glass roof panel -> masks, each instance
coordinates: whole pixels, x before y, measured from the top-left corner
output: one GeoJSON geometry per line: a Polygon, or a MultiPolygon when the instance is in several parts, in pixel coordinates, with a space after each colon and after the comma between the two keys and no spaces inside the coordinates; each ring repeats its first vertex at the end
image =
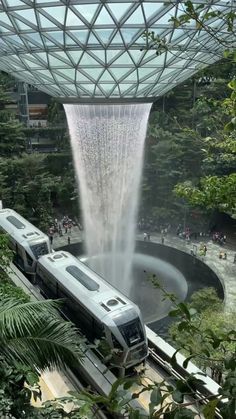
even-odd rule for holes
{"type": "Polygon", "coordinates": [[[122,94],[126,91],[131,87],[133,86],[133,84],[121,83],[120,86],[119,85],[122,94]]]}
{"type": "Polygon", "coordinates": [[[130,81],[137,82],[138,80],[138,73],[136,69],[135,71],[132,71],[132,73],[130,73],[127,77],[126,76],[124,81],[128,82],[130,81]]]}
{"type": "Polygon", "coordinates": [[[6,13],[1,12],[0,15],[0,21],[5,23],[10,26],[12,26],[12,24],[9,18],[6,13]]]}
{"type": "Polygon", "coordinates": [[[62,61],[54,56],[53,56],[49,54],[48,55],[49,61],[49,65],[51,66],[60,67],[64,67],[68,65],[63,61],[62,61]]]}
{"type": "MultiPolygon", "coordinates": [[[[62,60],[62,62],[66,62],[66,63],[71,65],[71,61],[68,56],[66,52],[62,51],[58,51],[55,53],[53,53],[55,57],[62,60]]],[[[77,55],[79,55],[79,52],[77,52],[77,55]]]]}
{"type": "Polygon", "coordinates": [[[101,61],[105,64],[105,50],[100,50],[96,49],[98,50],[90,50],[90,52],[94,55],[101,61]]]}
{"type": "Polygon", "coordinates": [[[89,31],[87,29],[85,30],[71,30],[70,32],[79,42],[84,44],[84,42],[85,44],[88,36],[89,31]]]}
{"type": "Polygon", "coordinates": [[[93,4],[79,5],[74,5],[75,9],[90,23],[93,19],[96,11],[98,7],[98,3],[100,3],[101,2],[97,2],[97,4],[93,4]]]}
{"type": "Polygon", "coordinates": [[[47,19],[44,15],[40,13],[39,15],[40,23],[40,24],[42,28],[47,28],[56,27],[56,26],[51,20],[47,19]]]}
{"type": "Polygon", "coordinates": [[[87,68],[83,71],[86,73],[91,77],[89,78],[92,78],[96,80],[97,78],[98,80],[101,74],[104,70],[104,68],[102,67],[95,67],[91,69],[87,68]]]}
{"type": "Polygon", "coordinates": [[[113,87],[114,89],[114,84],[103,84],[105,83],[101,84],[99,82],[99,86],[105,93],[109,93],[112,89],[113,87]]]}
{"type": "Polygon", "coordinates": [[[99,84],[101,82],[114,82],[114,78],[111,75],[106,69],[105,71],[102,75],[99,80],[99,84]]]}
{"type": "Polygon", "coordinates": [[[88,39],[87,44],[100,44],[99,40],[98,40],[92,32],[91,31],[88,39]]]}
{"type": "Polygon", "coordinates": [[[94,30],[94,32],[98,38],[99,38],[102,43],[107,44],[109,41],[114,30],[112,29],[98,29],[94,30]]]}
{"type": "Polygon", "coordinates": [[[143,52],[140,48],[139,50],[129,50],[129,54],[130,54],[135,63],[138,63],[143,55],[144,55],[144,50],[143,52]]]}
{"type": "Polygon", "coordinates": [[[98,16],[94,23],[96,25],[102,25],[113,24],[114,22],[113,20],[109,14],[104,6],[103,7],[100,11],[98,16]]]}
{"type": "Polygon", "coordinates": [[[77,42],[73,39],[67,34],[65,36],[65,42],[66,46],[77,46],[77,42]]]}
{"type": "Polygon", "coordinates": [[[59,6],[55,7],[49,7],[41,8],[49,15],[49,19],[51,16],[54,20],[55,18],[59,23],[64,24],[65,19],[65,15],[66,7],[64,6],[59,6]]]}
{"type": "Polygon", "coordinates": [[[87,89],[85,90],[88,91],[90,94],[93,93],[94,89],[95,86],[92,84],[87,84],[82,86],[84,87],[83,88],[87,89]]]}
{"type": "Polygon", "coordinates": [[[31,40],[32,43],[36,42],[34,43],[38,44],[42,46],[43,45],[42,43],[42,39],[40,34],[35,32],[31,32],[33,33],[27,34],[27,38],[31,40]]]}
{"type": "Polygon", "coordinates": [[[108,7],[110,10],[113,16],[117,21],[121,20],[121,18],[125,15],[127,11],[130,7],[133,4],[131,3],[107,3],[108,7]]]}
{"type": "Polygon", "coordinates": [[[144,77],[149,75],[153,73],[153,69],[142,67],[144,68],[138,68],[138,72],[139,76],[140,79],[144,78],[144,77]]]}
{"type": "Polygon", "coordinates": [[[130,57],[128,53],[129,52],[124,52],[120,57],[115,60],[113,64],[116,65],[124,65],[131,64],[132,66],[133,62],[130,57]]]}
{"type": "Polygon", "coordinates": [[[7,0],[7,4],[11,7],[20,6],[22,5],[22,1],[20,0],[7,0]]]}
{"type": "Polygon", "coordinates": [[[129,44],[134,37],[138,34],[139,30],[140,29],[130,28],[121,28],[121,30],[120,31],[124,39],[125,44],[129,44]]]}
{"type": "MultiPolygon", "coordinates": [[[[4,0],[0,15],[0,69],[7,71],[24,81],[35,84],[41,90],[60,97],[87,98],[92,101],[94,98],[145,97],[151,98],[164,93],[196,72],[204,66],[220,59],[227,44],[232,48],[236,48],[236,39],[229,33],[224,19],[214,18],[206,22],[211,27],[211,31],[207,31],[203,28],[200,33],[194,22],[174,29],[171,17],[178,16],[184,12],[186,5],[184,1],[166,2],[159,0],[120,0],[87,0],[60,1],[56,0],[4,0]],[[168,51],[156,56],[156,50],[148,50],[146,39],[142,35],[148,29],[168,42],[168,51]],[[220,31],[221,44],[211,36],[213,27],[220,31]]],[[[236,3],[225,0],[218,0],[213,4],[208,2],[206,7],[223,13],[236,12],[236,3]]],[[[193,4],[201,4],[201,0],[193,0],[193,4]]]]}
{"type": "Polygon", "coordinates": [[[16,15],[18,15],[25,19],[30,23],[36,25],[37,25],[37,22],[35,14],[34,9],[24,9],[21,11],[22,10],[17,10],[16,15]]]}
{"type": "Polygon", "coordinates": [[[92,83],[91,82],[90,78],[86,77],[85,75],[78,71],[76,73],[76,78],[77,82],[88,82],[92,83]]]}
{"type": "Polygon", "coordinates": [[[84,52],[83,56],[80,62],[80,66],[95,66],[93,65],[97,66],[98,64],[98,62],[86,52],[84,52]]]}
{"type": "Polygon", "coordinates": [[[144,18],[141,6],[139,6],[125,22],[125,24],[133,24],[137,25],[138,24],[142,24],[144,22],[144,18]]]}
{"type": "MultiPolygon", "coordinates": [[[[73,51],[68,51],[69,56],[70,56],[75,64],[76,66],[79,61],[83,52],[78,50],[75,51],[71,50],[73,51]]],[[[62,52],[59,54],[65,54],[64,52],[62,53],[62,52]]],[[[58,55],[58,52],[57,53],[58,55]]]]}
{"type": "Polygon", "coordinates": [[[32,30],[31,27],[32,26],[27,25],[20,20],[15,18],[14,20],[20,30],[32,30]]]}
{"type": "Polygon", "coordinates": [[[123,41],[121,37],[120,32],[117,32],[116,34],[112,39],[110,44],[112,45],[115,44],[119,45],[123,44],[123,41]]]}
{"type": "Polygon", "coordinates": [[[147,21],[150,17],[155,16],[155,14],[159,11],[161,7],[161,3],[145,2],[142,6],[144,10],[144,13],[147,21]]]}
{"type": "Polygon", "coordinates": [[[75,13],[70,9],[68,9],[66,17],[65,25],[68,26],[76,26],[83,25],[83,23],[75,13]]]}
{"type": "Polygon", "coordinates": [[[122,78],[127,74],[129,74],[130,70],[130,68],[123,68],[117,67],[119,68],[114,68],[109,71],[114,75],[112,76],[116,77],[114,78],[118,80],[122,78]]]}
{"type": "Polygon", "coordinates": [[[54,41],[59,43],[62,44],[64,43],[64,33],[62,31],[58,31],[54,32],[55,31],[51,32],[48,32],[48,36],[50,36],[54,41]]]}

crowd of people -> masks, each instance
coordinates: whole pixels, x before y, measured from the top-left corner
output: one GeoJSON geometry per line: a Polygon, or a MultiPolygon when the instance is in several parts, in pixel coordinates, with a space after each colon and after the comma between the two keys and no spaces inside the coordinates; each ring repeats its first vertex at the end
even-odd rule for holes
{"type": "Polygon", "coordinates": [[[56,217],[48,230],[48,234],[51,246],[53,244],[53,240],[55,236],[59,235],[60,237],[67,234],[68,236],[68,244],[70,244],[70,236],[72,227],[76,225],[76,222],[72,220],[72,219],[65,215],[60,222],[56,217]]]}
{"type": "MultiPolygon", "coordinates": [[[[190,227],[185,227],[184,228],[182,224],[178,224],[177,228],[174,230],[170,224],[157,225],[152,218],[146,218],[148,219],[141,218],[138,223],[138,227],[139,231],[143,231],[143,241],[151,241],[151,236],[150,231],[155,234],[155,232],[160,233],[161,237],[161,244],[165,244],[165,240],[168,233],[176,234],[180,239],[184,239],[188,244],[191,241],[189,240],[200,241],[198,247],[193,241],[193,249],[189,252],[194,256],[198,255],[205,257],[208,250],[206,245],[204,242],[205,239],[212,239],[213,243],[219,244],[221,246],[225,246],[227,238],[225,234],[221,232],[215,232],[207,231],[209,232],[199,231],[191,231],[190,227]]],[[[219,259],[227,260],[227,252],[220,249],[219,254],[219,259]]],[[[236,264],[236,253],[232,262],[236,264]]]]}
{"type": "MultiPolygon", "coordinates": [[[[153,233],[158,232],[161,236],[161,243],[165,245],[165,239],[169,233],[175,234],[174,233],[175,230],[177,236],[182,239],[185,239],[187,243],[190,243],[190,239],[200,240],[206,237],[212,237],[212,241],[222,246],[226,245],[226,235],[220,232],[214,232],[212,235],[210,232],[206,233],[202,232],[192,232],[188,226],[184,228],[180,223],[174,231],[170,223],[166,224],[159,225],[155,224],[154,220],[151,218],[146,219],[142,218],[138,223],[138,229],[143,232],[143,240],[149,242],[151,241],[151,235],[150,230],[153,233]]],[[[78,225],[79,229],[82,230],[82,225],[78,222],[76,222],[66,215],[59,221],[56,217],[53,222],[50,226],[48,230],[48,234],[51,246],[53,244],[53,240],[58,234],[60,237],[67,234],[67,241],[70,245],[70,237],[73,226],[78,225]]],[[[205,243],[200,241],[198,251],[197,250],[197,246],[193,245],[196,249],[189,252],[195,257],[199,252],[199,256],[206,256],[207,252],[207,247],[205,243]]],[[[227,260],[227,254],[224,250],[220,250],[219,255],[219,259],[227,260]]],[[[236,263],[236,255],[235,253],[233,263],[236,263]]]]}
{"type": "Polygon", "coordinates": [[[214,232],[212,236],[212,241],[221,245],[221,246],[225,245],[226,241],[226,235],[220,232],[214,232]]]}

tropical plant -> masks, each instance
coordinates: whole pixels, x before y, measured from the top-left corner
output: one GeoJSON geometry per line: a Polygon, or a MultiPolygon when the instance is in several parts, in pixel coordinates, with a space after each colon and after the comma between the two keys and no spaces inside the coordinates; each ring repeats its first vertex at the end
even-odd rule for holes
{"type": "Polygon", "coordinates": [[[81,339],[78,334],[78,330],[69,322],[62,320],[57,311],[61,303],[50,300],[40,301],[21,302],[19,299],[9,298],[2,298],[0,305],[0,355],[4,357],[9,363],[16,360],[27,365],[31,365],[40,370],[44,370],[47,368],[62,367],[77,363],[82,354],[80,347],[81,339]]]}

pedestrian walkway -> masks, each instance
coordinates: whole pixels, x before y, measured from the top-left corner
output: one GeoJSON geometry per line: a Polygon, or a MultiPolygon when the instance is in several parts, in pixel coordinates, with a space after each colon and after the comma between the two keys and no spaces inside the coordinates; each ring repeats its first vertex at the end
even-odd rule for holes
{"type": "Polygon", "coordinates": [[[84,234],[83,231],[80,230],[78,226],[74,226],[71,228],[71,232],[64,233],[64,227],[63,230],[63,235],[61,236],[58,235],[60,234],[54,234],[53,241],[53,246],[51,246],[55,249],[59,248],[68,244],[68,236],[70,239],[70,244],[81,242],[83,239],[84,234]]]}
{"type": "MultiPolygon", "coordinates": [[[[171,235],[167,235],[164,241],[164,245],[168,246],[173,247],[186,253],[191,254],[191,250],[197,250],[197,257],[209,266],[216,274],[221,281],[224,288],[225,296],[225,309],[230,312],[236,310],[236,264],[233,263],[236,250],[228,249],[227,244],[222,247],[217,244],[212,242],[208,237],[203,237],[198,241],[194,240],[189,242],[176,236],[171,235]],[[199,251],[200,243],[204,243],[207,248],[206,256],[200,256],[199,251]],[[227,253],[227,260],[219,259],[219,254],[222,250],[227,253]],[[193,249],[195,245],[197,248],[193,249]]],[[[156,234],[151,235],[151,242],[161,243],[161,234],[156,234]]],[[[143,235],[141,233],[137,235],[138,240],[143,240],[143,235]]]]}
{"type": "MultiPolygon", "coordinates": [[[[179,237],[168,234],[164,240],[164,245],[172,247],[190,254],[192,249],[197,250],[197,257],[209,266],[214,271],[221,281],[224,287],[225,293],[225,309],[230,312],[236,310],[236,264],[233,263],[236,249],[228,248],[226,244],[223,248],[217,244],[213,243],[208,237],[201,238],[201,241],[190,241],[189,243],[179,237]],[[200,242],[205,244],[207,248],[206,256],[199,256],[199,250],[200,242]],[[221,250],[227,253],[227,260],[219,259],[219,254],[221,250]]],[[[53,244],[54,249],[64,246],[68,244],[68,235],[70,238],[70,242],[71,244],[83,241],[84,236],[84,232],[80,230],[77,226],[73,226],[71,233],[67,233],[60,237],[54,237],[53,244]]],[[[161,244],[161,234],[153,233],[155,234],[151,234],[151,241],[157,243],[161,244]]],[[[143,233],[137,233],[137,239],[143,240],[143,233]]]]}

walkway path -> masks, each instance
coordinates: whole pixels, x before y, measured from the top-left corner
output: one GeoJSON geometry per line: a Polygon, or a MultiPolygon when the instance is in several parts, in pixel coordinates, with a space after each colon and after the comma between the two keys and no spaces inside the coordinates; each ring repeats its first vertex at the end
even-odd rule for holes
{"type": "MultiPolygon", "coordinates": [[[[224,247],[223,250],[227,252],[227,260],[219,259],[219,252],[223,248],[214,243],[208,238],[202,238],[201,241],[205,243],[208,249],[205,257],[200,257],[217,275],[224,285],[225,291],[225,307],[227,311],[236,311],[236,264],[233,263],[236,249],[228,248],[227,243],[224,247]]],[[[200,241],[192,241],[188,243],[184,240],[176,236],[168,235],[165,239],[165,245],[173,247],[185,252],[190,253],[191,249],[193,249],[193,245],[196,245],[198,249],[200,241]]],[[[70,243],[76,243],[83,240],[83,232],[80,231],[78,227],[73,227],[70,234],[66,234],[61,237],[55,237],[53,244],[54,249],[68,244],[68,237],[70,237],[70,243]]],[[[156,233],[151,236],[151,242],[161,243],[161,235],[156,233]]],[[[137,239],[143,240],[143,234],[137,234],[137,239]]]]}

